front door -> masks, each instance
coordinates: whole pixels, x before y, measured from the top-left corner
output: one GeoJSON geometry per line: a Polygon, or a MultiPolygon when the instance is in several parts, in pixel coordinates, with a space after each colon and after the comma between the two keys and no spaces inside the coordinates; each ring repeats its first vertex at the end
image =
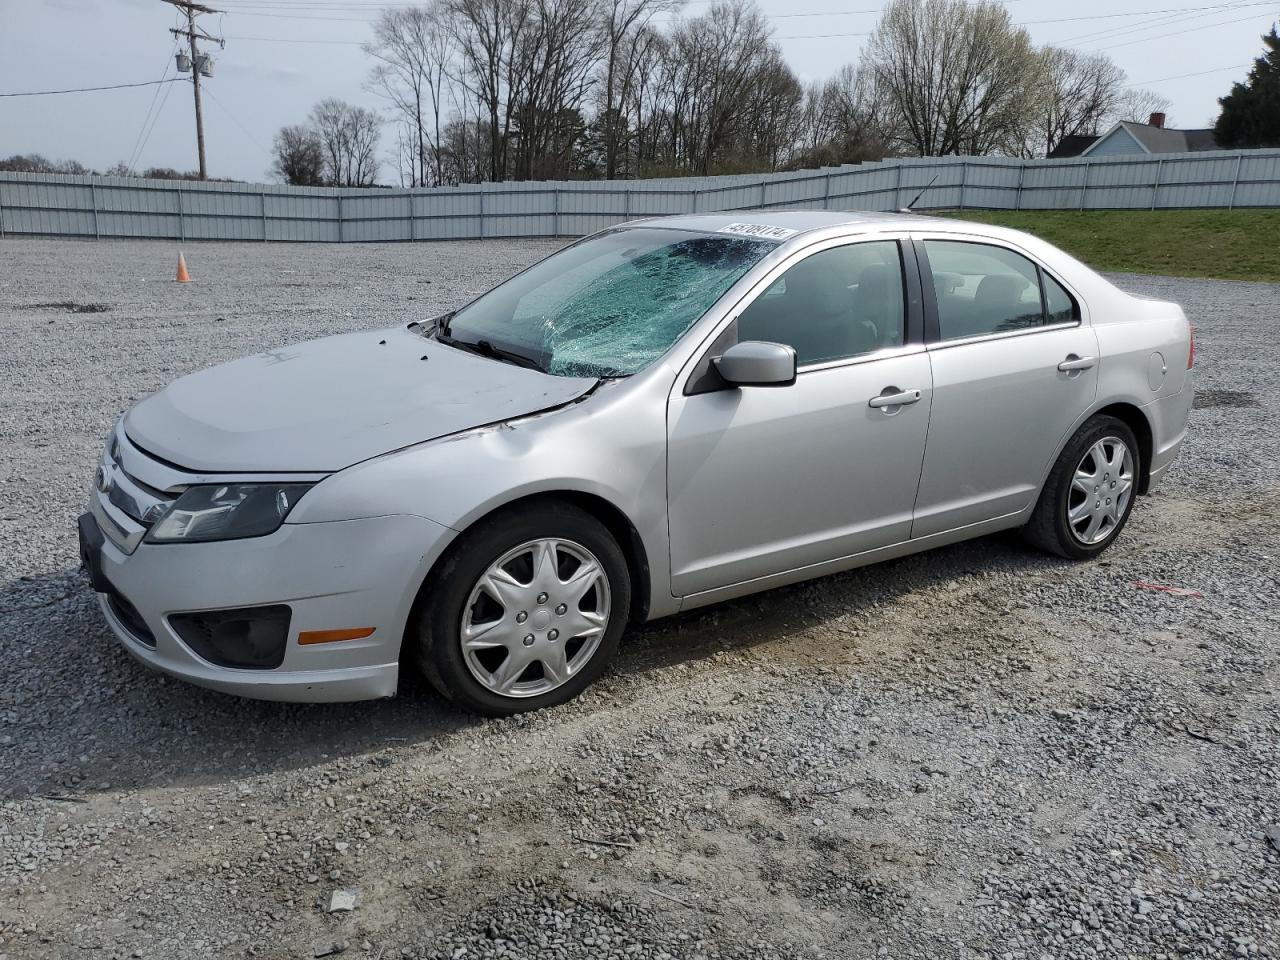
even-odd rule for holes
{"type": "Polygon", "coordinates": [[[673,594],[686,596],[882,547],[908,539],[932,402],[929,361],[922,344],[906,335],[907,302],[899,243],[889,240],[831,246],[795,261],[737,316],[737,339],[782,342],[797,348],[797,381],[790,386],[727,388],[672,396],[669,402],[668,494],[673,594]]]}

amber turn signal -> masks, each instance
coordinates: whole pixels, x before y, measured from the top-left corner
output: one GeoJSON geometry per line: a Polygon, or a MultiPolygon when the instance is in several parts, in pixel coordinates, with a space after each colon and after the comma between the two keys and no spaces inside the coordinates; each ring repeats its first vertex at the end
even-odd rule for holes
{"type": "Polygon", "coordinates": [[[302,645],[327,643],[366,638],[376,632],[374,627],[309,631],[299,632],[298,643],[302,645]]]}

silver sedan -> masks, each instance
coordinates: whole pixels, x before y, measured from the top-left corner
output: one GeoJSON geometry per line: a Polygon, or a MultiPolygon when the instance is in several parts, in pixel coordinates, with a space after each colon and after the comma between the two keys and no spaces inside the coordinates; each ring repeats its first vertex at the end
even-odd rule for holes
{"type": "Polygon", "coordinates": [[[401,669],[421,669],[440,692],[467,710],[500,715],[564,702],[603,672],[628,624],[1006,529],[1021,528],[1031,544],[1075,560],[1093,558],[1119,536],[1138,496],[1152,489],[1178,454],[1191,405],[1192,331],[1179,305],[1130,296],[1060,250],[1021,232],[911,215],[746,212],[632,222],[574,243],[454,312],[427,322],[312,341],[233,362],[183,378],[129,410],[109,438],[80,527],[81,552],[107,621],[129,653],[162,672],[226,692],[278,700],[350,700],[393,695],[401,669]]]}

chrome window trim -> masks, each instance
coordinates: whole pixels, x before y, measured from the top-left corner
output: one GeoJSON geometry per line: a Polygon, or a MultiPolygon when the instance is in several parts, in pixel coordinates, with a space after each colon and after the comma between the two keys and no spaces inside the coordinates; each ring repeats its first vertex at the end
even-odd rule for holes
{"type": "Polygon", "coordinates": [[[797,376],[813,372],[817,372],[922,353],[926,352],[924,344],[916,343],[890,347],[849,357],[797,366],[797,376]]]}
{"type": "Polygon", "coordinates": [[[1037,326],[1025,329],[997,332],[947,340],[936,340],[926,345],[927,350],[932,351],[954,347],[1034,335],[1059,330],[1077,328],[1083,325],[1082,320],[1076,320],[1071,322],[1037,326]]]}

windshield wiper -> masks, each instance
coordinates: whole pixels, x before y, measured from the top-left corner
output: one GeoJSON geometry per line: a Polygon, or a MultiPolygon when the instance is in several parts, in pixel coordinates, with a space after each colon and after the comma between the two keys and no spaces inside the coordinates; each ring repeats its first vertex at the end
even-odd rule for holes
{"type": "Polygon", "coordinates": [[[440,342],[478,355],[528,368],[546,372],[541,363],[536,359],[520,352],[497,347],[486,339],[471,341],[458,339],[438,330],[435,338],[440,342]]]}

